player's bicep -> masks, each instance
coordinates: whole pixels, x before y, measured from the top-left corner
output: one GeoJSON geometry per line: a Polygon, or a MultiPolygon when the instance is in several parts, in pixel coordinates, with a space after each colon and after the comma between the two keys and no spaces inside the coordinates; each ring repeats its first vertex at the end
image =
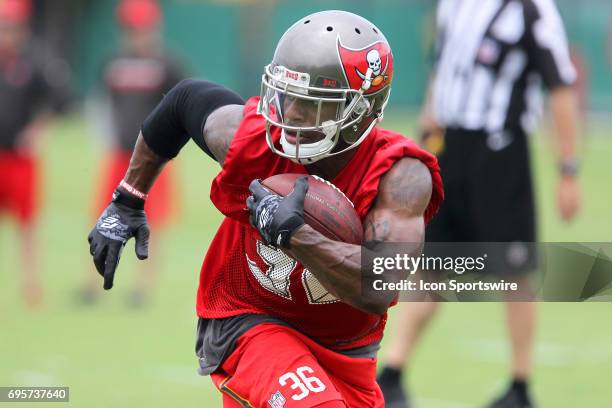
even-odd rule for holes
{"type": "Polygon", "coordinates": [[[220,107],[211,113],[205,123],[202,136],[205,144],[221,166],[224,161],[234,136],[243,118],[244,105],[233,104],[220,107]]]}
{"type": "Polygon", "coordinates": [[[381,180],[378,195],[375,203],[365,220],[365,242],[373,241],[392,242],[423,242],[425,227],[424,214],[432,195],[432,179],[428,168],[419,159],[405,158],[396,163],[391,169],[381,180]]]}

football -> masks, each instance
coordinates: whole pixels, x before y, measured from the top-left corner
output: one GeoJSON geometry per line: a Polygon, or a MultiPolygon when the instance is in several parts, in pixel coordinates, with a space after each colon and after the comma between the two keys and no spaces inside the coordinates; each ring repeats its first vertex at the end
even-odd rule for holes
{"type": "MultiPolygon", "coordinates": [[[[304,205],[304,214],[306,223],[329,239],[354,244],[361,244],[363,239],[363,227],[351,201],[346,197],[344,193],[331,183],[317,176],[308,175],[308,182],[309,186],[304,205]]],[[[305,175],[288,173],[275,175],[266,179],[261,183],[270,191],[282,196],[286,196],[292,191],[296,179],[305,175]]]]}

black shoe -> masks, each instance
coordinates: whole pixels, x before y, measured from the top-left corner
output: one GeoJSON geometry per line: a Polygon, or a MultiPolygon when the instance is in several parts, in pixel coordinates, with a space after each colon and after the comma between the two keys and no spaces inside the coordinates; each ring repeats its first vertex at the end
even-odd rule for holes
{"type": "Polygon", "coordinates": [[[506,392],[491,404],[490,404],[488,408],[534,408],[534,406],[527,391],[527,383],[519,381],[514,381],[510,386],[506,392]]]}
{"type": "Polygon", "coordinates": [[[385,367],[376,379],[384,395],[385,405],[386,408],[410,408],[410,402],[407,394],[404,390],[401,383],[401,371],[393,368],[385,367]]]}

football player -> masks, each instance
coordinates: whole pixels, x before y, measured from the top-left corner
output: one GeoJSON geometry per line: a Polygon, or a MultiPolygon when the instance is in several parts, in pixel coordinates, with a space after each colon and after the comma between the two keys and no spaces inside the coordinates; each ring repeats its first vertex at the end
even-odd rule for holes
{"type": "Polygon", "coordinates": [[[387,104],[393,76],[393,55],[384,34],[368,20],[348,12],[324,11],[299,19],[280,39],[271,63],[263,71],[261,96],[246,100],[222,86],[204,81],[185,80],[170,91],[144,122],[127,173],[89,236],[91,255],[107,289],[111,288],[120,253],[127,240],[135,236],[137,258],[146,259],[149,232],[144,207],[148,192],[163,166],[176,155],[190,138],[222,167],[212,184],[211,200],[225,217],[203,262],[197,299],[198,333],[196,348],[202,374],[209,374],[223,394],[224,406],[319,407],[384,407],[383,396],[375,380],[376,356],[386,320],[387,311],[395,296],[372,296],[361,291],[361,246],[330,240],[304,223],[303,208],[308,179],[299,177],[292,193],[283,198],[266,190],[259,181],[275,174],[296,173],[317,175],[334,183],[352,202],[365,227],[365,242],[423,242],[425,224],[433,217],[444,195],[436,159],[402,135],[376,127],[387,104]]]}

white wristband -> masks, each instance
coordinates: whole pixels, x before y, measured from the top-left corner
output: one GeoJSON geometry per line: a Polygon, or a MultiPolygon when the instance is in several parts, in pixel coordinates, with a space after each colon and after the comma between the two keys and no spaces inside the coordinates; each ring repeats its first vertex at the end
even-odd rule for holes
{"type": "Polygon", "coordinates": [[[121,187],[131,194],[143,200],[146,200],[148,196],[149,195],[138,190],[123,180],[122,179],[119,185],[121,187]]]}

